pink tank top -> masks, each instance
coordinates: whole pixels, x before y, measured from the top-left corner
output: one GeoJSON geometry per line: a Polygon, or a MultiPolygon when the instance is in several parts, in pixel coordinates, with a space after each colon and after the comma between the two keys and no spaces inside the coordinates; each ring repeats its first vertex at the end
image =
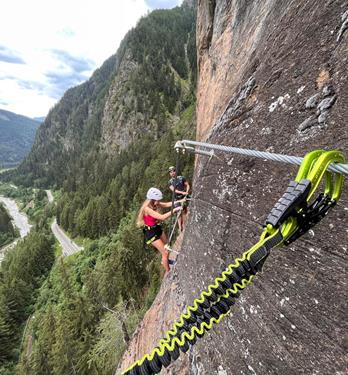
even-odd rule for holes
{"type": "Polygon", "coordinates": [[[157,225],[157,220],[153,217],[149,215],[144,215],[144,221],[145,225],[149,226],[153,226],[157,225]]]}

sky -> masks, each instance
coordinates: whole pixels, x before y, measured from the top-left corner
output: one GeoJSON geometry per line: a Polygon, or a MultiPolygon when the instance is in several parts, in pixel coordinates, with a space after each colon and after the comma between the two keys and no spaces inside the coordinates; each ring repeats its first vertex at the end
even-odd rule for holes
{"type": "Polygon", "coordinates": [[[116,53],[118,46],[129,29],[135,26],[140,17],[145,15],[151,10],[161,8],[171,8],[181,4],[183,0],[26,0],[5,0],[1,6],[0,37],[0,109],[9,111],[29,117],[45,117],[48,112],[59,100],[67,89],[86,81],[92,74],[107,58],[116,53]]]}

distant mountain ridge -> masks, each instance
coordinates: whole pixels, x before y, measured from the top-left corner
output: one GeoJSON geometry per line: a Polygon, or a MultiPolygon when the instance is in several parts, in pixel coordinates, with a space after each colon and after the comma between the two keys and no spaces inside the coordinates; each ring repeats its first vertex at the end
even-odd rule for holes
{"type": "Polygon", "coordinates": [[[37,121],[22,115],[17,114],[12,112],[0,109],[0,167],[12,167],[18,165],[24,158],[30,150],[35,138],[36,131],[41,123],[37,121]]]}

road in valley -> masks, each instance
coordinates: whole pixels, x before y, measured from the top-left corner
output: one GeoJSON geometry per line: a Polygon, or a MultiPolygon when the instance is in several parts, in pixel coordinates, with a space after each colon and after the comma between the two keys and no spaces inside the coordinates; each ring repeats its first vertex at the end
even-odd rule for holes
{"type": "MultiPolygon", "coordinates": [[[[62,247],[62,252],[63,256],[68,256],[80,251],[84,248],[83,247],[79,247],[76,243],[69,238],[59,226],[57,223],[56,219],[55,219],[51,226],[51,229],[56,238],[59,242],[62,247]]],[[[46,190],[46,193],[49,201],[51,204],[54,200],[52,193],[50,190],[46,190]]]]}
{"type": "Polygon", "coordinates": [[[80,247],[67,236],[59,226],[57,223],[56,219],[55,219],[51,226],[51,229],[53,233],[59,242],[62,247],[62,250],[63,256],[68,256],[80,251],[84,248],[80,247]]]}

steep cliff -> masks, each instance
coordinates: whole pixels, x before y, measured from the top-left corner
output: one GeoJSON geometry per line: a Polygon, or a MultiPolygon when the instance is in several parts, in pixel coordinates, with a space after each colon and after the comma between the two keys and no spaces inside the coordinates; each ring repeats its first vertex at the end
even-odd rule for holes
{"type": "Polygon", "coordinates": [[[192,99],[194,88],[192,77],[196,75],[195,42],[195,16],[192,8],[184,4],[182,8],[177,7],[171,10],[159,10],[140,20],[136,28],[129,33],[126,45],[126,51],[109,91],[106,101],[102,121],[102,143],[105,150],[110,153],[124,149],[135,140],[147,134],[151,134],[156,140],[177,121],[179,116],[182,111],[192,99]]]}
{"type": "MultiPolygon", "coordinates": [[[[310,150],[318,148],[347,150],[348,132],[345,122],[348,116],[347,62],[348,58],[348,10],[346,1],[246,1],[199,1],[197,25],[198,68],[199,74],[197,100],[198,139],[214,143],[301,156],[310,150]]],[[[262,273],[243,294],[229,316],[194,345],[190,351],[187,374],[343,374],[347,371],[346,343],[344,336],[347,294],[347,250],[348,196],[346,187],[340,204],[312,231],[288,247],[273,251],[262,273]]],[[[209,283],[236,257],[256,242],[266,216],[296,173],[295,167],[238,156],[221,154],[209,162],[203,156],[197,159],[193,190],[194,197],[176,269],[177,281],[185,301],[190,304],[209,283]]],[[[164,327],[167,316],[156,310],[157,327],[164,327]]],[[[175,310],[176,297],[166,301],[166,312],[170,306],[175,310]]],[[[132,358],[140,358],[144,351],[139,351],[132,358]]],[[[170,366],[174,374],[176,364],[170,366]]]]}

